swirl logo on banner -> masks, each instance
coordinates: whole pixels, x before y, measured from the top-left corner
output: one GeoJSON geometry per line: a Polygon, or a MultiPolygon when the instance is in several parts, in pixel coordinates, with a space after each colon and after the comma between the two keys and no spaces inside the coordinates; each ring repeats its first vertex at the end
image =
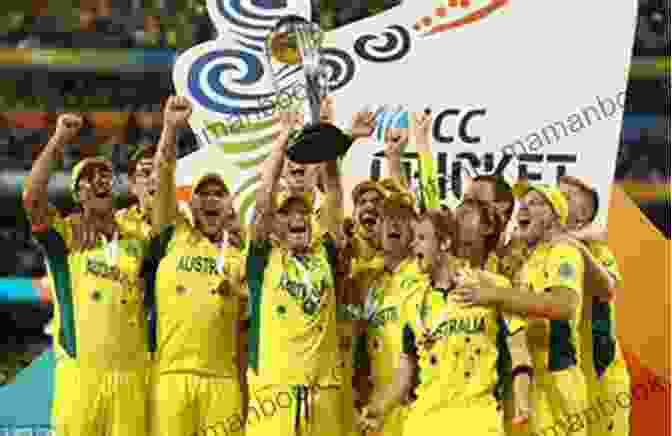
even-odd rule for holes
{"type": "MultiPolygon", "coordinates": [[[[390,127],[408,128],[408,112],[433,109],[432,149],[437,161],[440,196],[447,200],[454,194],[459,197],[465,177],[498,172],[513,180],[523,175],[533,180],[552,182],[561,174],[579,175],[595,186],[606,205],[615,166],[634,31],[636,4],[634,0],[610,3],[609,18],[596,33],[594,17],[603,15],[604,6],[580,1],[512,3],[508,0],[436,1],[432,0],[407,1],[385,12],[326,33],[324,59],[336,105],[336,124],[347,130],[354,114],[363,108],[384,109],[375,135],[354,145],[344,160],[345,192],[366,177],[383,175],[385,130],[390,127]]],[[[208,0],[208,11],[218,32],[218,38],[191,48],[179,57],[173,74],[177,92],[190,98],[196,107],[190,123],[204,148],[178,161],[178,184],[187,187],[199,171],[217,169],[227,174],[244,215],[249,211],[260,171],[278,127],[271,118],[276,110],[305,103],[304,80],[299,66],[287,66],[279,72],[281,92],[275,93],[263,41],[279,18],[291,14],[310,18],[310,2],[297,0],[208,0]]],[[[414,179],[418,177],[417,155],[411,137],[405,151],[405,168],[414,179]]],[[[606,207],[599,218],[606,219],[606,207]]]]}

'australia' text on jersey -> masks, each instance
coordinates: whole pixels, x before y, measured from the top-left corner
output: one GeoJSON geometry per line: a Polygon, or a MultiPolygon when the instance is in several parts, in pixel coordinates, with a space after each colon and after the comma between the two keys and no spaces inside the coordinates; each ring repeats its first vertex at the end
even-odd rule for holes
{"type": "Polygon", "coordinates": [[[177,272],[194,272],[215,275],[217,274],[217,266],[216,261],[213,257],[195,256],[182,256],[178,259],[177,268],[177,272]]]}

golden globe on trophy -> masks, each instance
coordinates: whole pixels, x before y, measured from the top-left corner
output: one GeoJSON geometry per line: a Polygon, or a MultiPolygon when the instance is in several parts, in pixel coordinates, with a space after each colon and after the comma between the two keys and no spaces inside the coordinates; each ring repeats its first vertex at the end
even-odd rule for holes
{"type": "Polygon", "coordinates": [[[304,164],[317,163],[334,160],[346,153],[352,143],[351,139],[335,126],[320,120],[321,103],[329,91],[327,72],[322,62],[322,46],[323,34],[319,26],[295,15],[289,15],[279,20],[266,39],[266,54],[271,71],[275,93],[278,100],[276,107],[280,107],[279,98],[288,93],[280,84],[290,71],[295,71],[292,66],[300,65],[303,71],[305,80],[305,96],[308,109],[304,115],[305,123],[299,134],[294,137],[287,153],[288,158],[295,162],[304,164]]]}

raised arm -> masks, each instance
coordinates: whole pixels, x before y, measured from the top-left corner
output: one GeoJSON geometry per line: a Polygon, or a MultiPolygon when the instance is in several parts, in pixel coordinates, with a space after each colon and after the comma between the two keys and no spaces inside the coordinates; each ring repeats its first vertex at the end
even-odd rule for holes
{"type": "Polygon", "coordinates": [[[251,240],[263,241],[269,239],[272,233],[273,211],[273,195],[281,175],[289,142],[290,132],[292,127],[297,124],[300,116],[296,113],[283,111],[280,115],[280,131],[278,136],[274,141],[271,152],[264,164],[264,170],[261,176],[261,186],[256,190],[255,222],[252,228],[251,240]]]}
{"type": "MultiPolygon", "coordinates": [[[[341,248],[342,237],[343,207],[343,192],[338,159],[324,163],[319,169],[323,178],[326,197],[325,202],[320,215],[320,222],[322,229],[329,233],[336,243],[339,248],[341,248]]],[[[327,97],[322,101],[321,114],[321,120],[334,124],[335,118],[333,98],[327,97]]]]}
{"type": "Polygon", "coordinates": [[[402,150],[405,144],[407,144],[409,136],[409,129],[405,127],[390,127],[385,133],[385,157],[387,161],[389,178],[390,177],[398,182],[400,186],[407,188],[409,187],[409,182],[403,173],[402,164],[402,150]]]}
{"type": "Polygon", "coordinates": [[[65,145],[75,138],[82,126],[83,121],[80,116],[72,114],[64,114],[58,117],[55,132],[33,165],[30,174],[23,191],[23,205],[33,228],[43,228],[49,225],[48,185],[54,163],[58,161],[65,145]]]}
{"type": "Polygon", "coordinates": [[[433,118],[430,109],[426,109],[423,113],[413,113],[410,122],[410,136],[416,147],[419,159],[420,187],[422,206],[427,210],[436,210],[440,209],[440,203],[438,179],[438,175],[434,159],[431,150],[431,131],[433,118]]]}
{"type": "Polygon", "coordinates": [[[152,209],[152,227],[155,234],[160,234],[163,229],[172,223],[177,215],[178,208],[176,194],[176,186],[175,175],[177,155],[177,132],[180,127],[187,126],[187,122],[192,112],[192,106],[187,98],[172,96],[167,101],[164,111],[164,125],[155,157],[154,169],[158,174],[158,186],[155,203],[152,209]]]}

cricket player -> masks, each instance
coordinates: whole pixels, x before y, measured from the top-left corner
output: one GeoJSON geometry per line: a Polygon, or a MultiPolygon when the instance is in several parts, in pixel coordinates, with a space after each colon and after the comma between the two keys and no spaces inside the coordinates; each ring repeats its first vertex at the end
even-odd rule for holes
{"type": "Polygon", "coordinates": [[[137,226],[139,231],[146,234],[150,237],[152,229],[151,221],[152,211],[152,201],[156,192],[157,186],[156,174],[154,171],[154,158],[157,146],[143,146],[131,156],[129,170],[130,191],[137,200],[138,203],[128,208],[117,211],[118,218],[125,221],[130,226],[137,226]]]}
{"type": "Polygon", "coordinates": [[[486,269],[494,273],[505,274],[510,278],[512,275],[511,271],[522,265],[523,253],[519,246],[523,244],[510,245],[507,250],[501,249],[507,241],[507,231],[514,209],[515,201],[511,187],[502,175],[479,175],[469,181],[461,200],[452,192],[446,192],[447,198],[442,202],[439,197],[438,175],[431,149],[431,137],[432,113],[429,108],[422,112],[414,113],[411,119],[411,136],[415,141],[420,163],[420,196],[421,210],[431,210],[448,209],[454,211],[461,205],[463,201],[474,200],[482,202],[490,206],[496,213],[493,221],[495,225],[491,238],[497,238],[497,245],[488,244],[489,248],[486,269]]]}
{"type": "Polygon", "coordinates": [[[56,131],[34,164],[23,194],[24,205],[31,222],[33,235],[44,249],[52,285],[52,297],[55,304],[54,333],[54,347],[57,358],[55,373],[56,381],[52,423],[58,435],[77,436],[104,435],[119,436],[147,436],[147,387],[148,351],[146,313],[143,303],[143,285],[139,275],[143,259],[147,252],[147,241],[144,234],[116,219],[114,214],[113,169],[111,162],[101,158],[88,158],[78,163],[72,171],[72,194],[83,210],[81,214],[64,218],[49,212],[47,189],[53,162],[57,160],[65,146],[75,138],[82,124],[82,118],[66,113],[58,118],[56,131]],[[92,248],[77,248],[74,229],[82,220],[100,236],[92,248]]]}
{"type": "Polygon", "coordinates": [[[527,345],[533,362],[530,367],[520,366],[513,369],[514,385],[531,383],[531,405],[530,430],[540,435],[559,425],[572,428],[573,434],[587,435],[586,426],[576,425],[568,420],[572,417],[578,417],[588,408],[588,399],[586,379],[581,369],[581,345],[579,327],[583,312],[585,261],[580,249],[570,242],[552,242],[555,238],[564,232],[568,216],[568,200],[556,186],[539,184],[519,183],[513,189],[520,202],[517,219],[519,236],[531,246],[532,252],[513,283],[513,289],[503,289],[495,287],[463,288],[456,291],[459,302],[481,306],[499,306],[501,310],[528,318],[527,327],[517,334],[525,334],[527,345]]]}
{"type": "Polygon", "coordinates": [[[431,210],[422,215],[416,224],[413,251],[422,272],[428,275],[428,280],[413,293],[404,309],[403,350],[395,380],[375,395],[364,411],[364,423],[375,427],[387,410],[400,402],[413,387],[417,373],[420,380],[416,390],[417,400],[410,406],[403,435],[421,435],[448,426],[457,433],[501,435],[504,427],[503,414],[498,404],[506,385],[511,363],[507,340],[507,329],[504,318],[497,308],[465,306],[456,302],[452,294],[459,282],[477,286],[482,280],[503,287],[509,286],[508,279],[466,266],[452,255],[456,226],[450,213],[431,210]]]}
{"type": "MultiPolygon", "coordinates": [[[[594,220],[598,212],[599,198],[596,190],[578,178],[564,175],[559,181],[559,188],[567,196],[569,206],[568,229],[573,236],[584,241],[589,252],[583,254],[587,265],[587,282],[591,285],[586,291],[586,297],[591,299],[590,312],[591,328],[583,334],[590,338],[583,341],[587,343],[592,343],[592,347],[584,348],[583,368],[589,384],[591,405],[600,401],[614,400],[620,392],[630,392],[630,376],[616,334],[616,320],[615,305],[612,300],[599,297],[600,292],[592,289],[599,286],[612,296],[617,288],[622,287],[622,280],[615,257],[604,241],[590,234],[595,232],[594,220]]],[[[609,416],[600,416],[591,430],[591,435],[613,435],[626,436],[630,434],[629,418],[630,410],[616,407],[614,413],[609,416]]]]}
{"type": "MultiPolygon", "coordinates": [[[[372,384],[372,396],[380,395],[395,378],[398,364],[398,357],[402,350],[402,335],[403,325],[401,319],[403,308],[410,296],[421,286],[426,279],[420,271],[411,251],[411,243],[413,239],[413,226],[415,219],[415,199],[408,193],[395,193],[385,198],[382,207],[383,216],[381,228],[384,268],[376,267],[364,270],[353,277],[353,283],[365,297],[365,315],[367,322],[366,339],[372,384]]],[[[402,435],[406,410],[403,405],[399,404],[386,411],[382,425],[382,430],[385,435],[402,435]]]]}
{"type": "Polygon", "coordinates": [[[150,311],[150,334],[155,374],[152,385],[151,404],[151,427],[153,434],[162,436],[209,435],[221,434],[244,435],[244,414],[238,362],[240,328],[245,312],[244,261],[238,249],[227,244],[226,238],[230,215],[230,191],[222,176],[207,172],[195,181],[189,206],[191,213],[173,215],[176,208],[175,186],[176,130],[185,125],[191,113],[191,105],[185,97],[169,97],[164,110],[164,127],[155,159],[155,167],[158,172],[158,187],[152,219],[160,235],[154,238],[144,270],[147,279],[150,311]]]}
{"type": "MultiPolygon", "coordinates": [[[[311,222],[314,205],[310,196],[298,195],[285,191],[274,194],[284,163],[292,127],[296,125],[296,114],[283,112],[280,116],[282,128],[267,163],[257,195],[257,217],[251,232],[250,245],[247,256],[247,274],[250,298],[250,325],[248,382],[250,387],[247,435],[327,435],[342,436],[342,391],[339,384],[334,382],[334,367],[339,355],[338,349],[339,341],[336,322],[335,270],[339,251],[343,240],[340,236],[342,216],[342,194],[328,197],[331,220],[322,239],[317,241],[313,238],[311,222]],[[272,222],[277,215],[283,216],[285,242],[279,245],[271,243],[272,222]],[[268,402],[274,403],[273,413],[266,413],[268,402]]],[[[333,191],[340,185],[337,162],[326,163],[328,182],[327,190],[333,191]]]]}

